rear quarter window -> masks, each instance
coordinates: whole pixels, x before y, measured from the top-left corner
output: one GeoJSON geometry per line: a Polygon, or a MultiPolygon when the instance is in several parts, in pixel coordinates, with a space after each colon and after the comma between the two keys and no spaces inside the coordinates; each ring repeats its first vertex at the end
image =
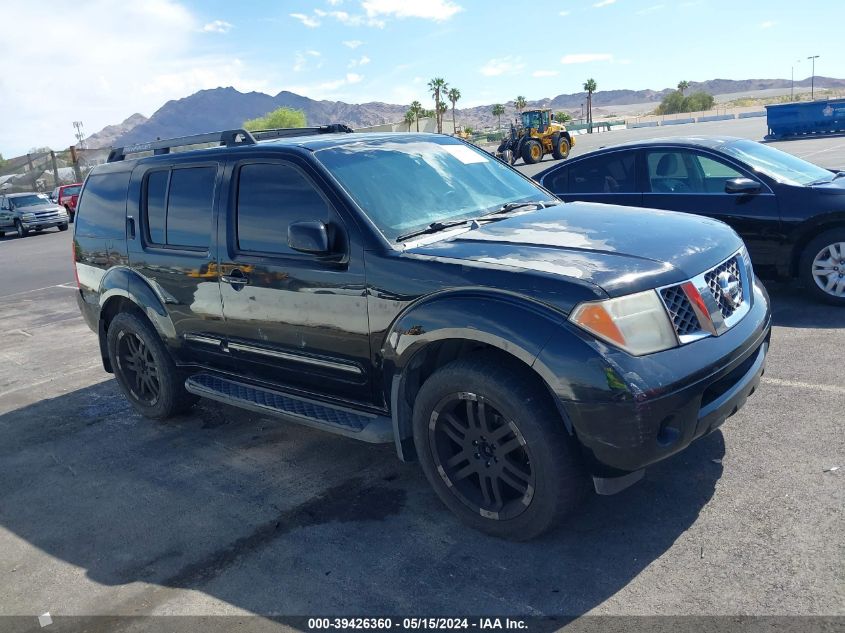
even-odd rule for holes
{"type": "Polygon", "coordinates": [[[76,234],[81,236],[114,239],[125,239],[125,220],[127,191],[131,172],[101,174],[89,176],[85,184],[79,201],[76,222],[76,234]]]}

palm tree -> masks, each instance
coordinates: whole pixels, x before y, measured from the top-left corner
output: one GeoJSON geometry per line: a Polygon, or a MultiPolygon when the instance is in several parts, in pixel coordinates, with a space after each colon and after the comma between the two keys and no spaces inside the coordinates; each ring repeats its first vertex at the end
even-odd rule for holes
{"type": "Polygon", "coordinates": [[[416,131],[419,132],[419,120],[423,112],[423,108],[420,102],[415,99],[410,106],[410,110],[414,113],[416,121],[416,131]]]}
{"type": "Polygon", "coordinates": [[[597,90],[597,85],[594,79],[590,78],[583,85],[583,89],[587,92],[588,96],[587,98],[588,108],[587,112],[588,132],[592,134],[592,94],[597,90]]]}
{"type": "Polygon", "coordinates": [[[685,90],[689,88],[689,83],[685,80],[683,80],[678,83],[677,88],[681,95],[684,95],[685,90]]]}
{"type": "Polygon", "coordinates": [[[518,113],[520,113],[527,106],[527,102],[525,97],[520,95],[516,97],[515,102],[515,107],[518,113]]]}
{"type": "Polygon", "coordinates": [[[413,108],[409,108],[405,114],[403,121],[408,127],[408,132],[412,131],[411,130],[411,126],[417,118],[416,113],[413,108]]]}
{"type": "Polygon", "coordinates": [[[501,104],[495,104],[492,109],[492,114],[498,118],[498,127],[501,131],[501,117],[505,112],[505,107],[501,104]]]}
{"type": "Polygon", "coordinates": [[[440,132],[442,133],[443,121],[443,116],[448,110],[448,106],[446,102],[441,100],[438,105],[437,114],[439,121],[440,132]]]}
{"type": "Polygon", "coordinates": [[[459,89],[452,87],[448,92],[447,97],[452,105],[453,132],[454,134],[457,131],[456,122],[455,110],[456,102],[462,97],[461,93],[459,89]]]}
{"type": "Polygon", "coordinates": [[[443,78],[435,77],[428,82],[428,87],[434,99],[437,130],[438,134],[442,132],[442,124],[440,114],[438,111],[441,100],[441,93],[446,92],[448,88],[448,84],[443,78]]]}

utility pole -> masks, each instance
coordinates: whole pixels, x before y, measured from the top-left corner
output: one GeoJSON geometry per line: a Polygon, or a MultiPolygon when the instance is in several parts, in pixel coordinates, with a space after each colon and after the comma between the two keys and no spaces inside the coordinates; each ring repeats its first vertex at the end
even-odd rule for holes
{"type": "Polygon", "coordinates": [[[812,61],[811,85],[811,100],[815,99],[814,98],[814,67],[815,61],[820,55],[815,55],[813,56],[808,56],[807,59],[812,61]]]}
{"type": "Polygon", "coordinates": [[[54,188],[59,186],[59,177],[57,163],[55,153],[52,149],[50,155],[52,164],[52,168],[54,176],[54,188]]]}
{"type": "Polygon", "coordinates": [[[71,145],[69,149],[72,161],[72,164],[76,178],[76,182],[81,182],[82,180],[81,170],[80,170],[76,148],[74,145],[71,145]]]}
{"type": "Polygon", "coordinates": [[[85,137],[83,127],[83,123],[80,121],[74,121],[72,126],[76,129],[75,136],[79,144],[79,149],[85,149],[83,141],[85,137]]]}

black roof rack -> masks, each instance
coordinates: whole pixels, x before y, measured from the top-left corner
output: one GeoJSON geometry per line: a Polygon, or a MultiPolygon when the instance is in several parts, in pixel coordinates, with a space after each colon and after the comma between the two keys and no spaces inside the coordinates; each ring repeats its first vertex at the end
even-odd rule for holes
{"type": "Polygon", "coordinates": [[[227,147],[246,145],[254,145],[257,141],[262,140],[332,133],[350,133],[354,131],[344,124],[331,124],[315,127],[270,129],[250,132],[244,129],[235,129],[153,141],[153,142],[140,143],[112,149],[106,161],[110,163],[124,160],[128,154],[152,151],[154,155],[160,155],[169,154],[172,148],[209,143],[218,143],[227,147]]]}

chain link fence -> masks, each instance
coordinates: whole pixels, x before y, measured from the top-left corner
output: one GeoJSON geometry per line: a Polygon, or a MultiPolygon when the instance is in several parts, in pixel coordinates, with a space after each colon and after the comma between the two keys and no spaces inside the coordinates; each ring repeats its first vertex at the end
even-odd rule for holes
{"type": "Polygon", "coordinates": [[[94,166],[105,163],[109,154],[109,149],[77,149],[72,147],[62,151],[53,151],[48,149],[38,150],[0,162],[0,193],[37,192],[50,192],[59,185],[81,182],[94,166]]]}

